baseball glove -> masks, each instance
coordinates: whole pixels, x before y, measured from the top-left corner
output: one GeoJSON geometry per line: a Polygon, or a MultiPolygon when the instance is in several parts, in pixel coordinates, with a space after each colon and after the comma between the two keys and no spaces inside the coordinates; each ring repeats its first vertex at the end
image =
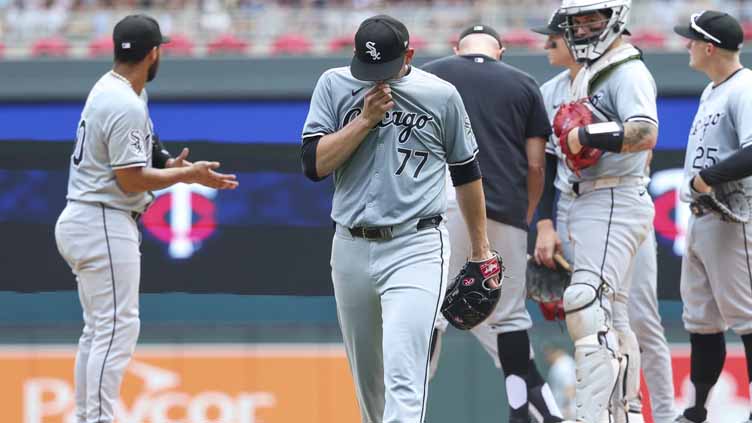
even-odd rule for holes
{"type": "Polygon", "coordinates": [[[690,204],[690,208],[693,214],[701,216],[710,212],[718,214],[722,220],[729,222],[744,223],[748,223],[752,217],[752,206],[742,184],[738,182],[731,182],[720,185],[712,191],[708,193],[699,193],[691,186],[693,178],[691,178],[689,188],[693,200],[690,204]]]}
{"type": "Polygon", "coordinates": [[[442,313],[449,323],[460,330],[469,330],[481,323],[493,312],[500,298],[500,289],[504,270],[502,258],[494,252],[492,257],[483,261],[468,261],[450,285],[445,296],[441,309],[442,313]],[[488,286],[488,280],[498,276],[498,287],[494,288],[488,286]]]}
{"type": "Polygon", "coordinates": [[[568,262],[560,255],[556,254],[554,257],[556,265],[556,269],[551,269],[543,265],[538,264],[532,256],[528,260],[526,274],[526,280],[527,296],[538,303],[545,320],[564,320],[565,316],[562,298],[563,298],[564,291],[570,282],[571,276],[571,268],[568,262]]]}
{"type": "Polygon", "coordinates": [[[561,105],[554,118],[553,125],[554,132],[558,139],[562,151],[566,158],[567,164],[573,171],[579,175],[579,171],[586,168],[594,165],[598,161],[602,154],[602,150],[585,146],[576,154],[572,153],[569,147],[567,140],[569,132],[593,123],[601,122],[602,120],[597,118],[592,108],[587,100],[581,100],[579,101],[561,105]]]}

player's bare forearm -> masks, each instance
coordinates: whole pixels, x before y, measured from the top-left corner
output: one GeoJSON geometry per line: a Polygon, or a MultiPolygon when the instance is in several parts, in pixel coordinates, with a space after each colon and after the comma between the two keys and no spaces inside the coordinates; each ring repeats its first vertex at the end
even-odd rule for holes
{"type": "Polygon", "coordinates": [[[133,167],[114,170],[119,187],[126,193],[135,193],[163,189],[180,182],[187,183],[196,183],[216,189],[233,189],[237,187],[238,183],[235,175],[218,173],[213,171],[221,165],[217,162],[199,161],[186,166],[172,168],[160,169],[141,167],[133,167]]]}
{"type": "Polygon", "coordinates": [[[485,199],[482,184],[482,180],[480,179],[455,187],[457,200],[459,206],[465,220],[471,243],[471,259],[478,260],[484,259],[490,257],[490,247],[487,236],[487,229],[485,199]]]}
{"type": "Polygon", "coordinates": [[[528,196],[527,221],[529,224],[543,194],[545,180],[545,147],[546,139],[538,137],[527,138],[526,149],[528,164],[527,184],[528,196]]]}
{"type": "Polygon", "coordinates": [[[132,168],[119,169],[115,170],[116,177],[118,184],[122,190],[128,193],[136,193],[163,189],[187,179],[189,171],[186,167],[158,169],[139,167],[130,167],[132,168]]]}
{"type": "Polygon", "coordinates": [[[657,143],[658,129],[655,125],[647,122],[628,122],[624,124],[624,138],[622,148],[622,153],[630,153],[653,149],[657,143]]]}
{"type": "Polygon", "coordinates": [[[394,108],[394,102],[391,93],[391,89],[386,83],[379,83],[370,89],[364,99],[363,111],[358,116],[337,132],[323,136],[318,143],[316,151],[316,175],[321,176],[329,175],[347,161],[360,145],[373,127],[384,118],[386,112],[394,108]]]}
{"type": "Polygon", "coordinates": [[[347,161],[360,145],[373,126],[363,116],[358,116],[337,132],[323,136],[318,143],[316,151],[316,173],[321,176],[330,174],[347,161]]]}

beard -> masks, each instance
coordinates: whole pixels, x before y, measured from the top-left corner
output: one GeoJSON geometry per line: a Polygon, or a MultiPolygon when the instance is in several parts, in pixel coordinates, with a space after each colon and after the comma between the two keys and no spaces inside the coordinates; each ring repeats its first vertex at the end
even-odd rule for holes
{"type": "Polygon", "coordinates": [[[155,79],[156,76],[158,72],[159,65],[160,59],[158,58],[149,68],[147,74],[147,82],[150,82],[155,79]]]}

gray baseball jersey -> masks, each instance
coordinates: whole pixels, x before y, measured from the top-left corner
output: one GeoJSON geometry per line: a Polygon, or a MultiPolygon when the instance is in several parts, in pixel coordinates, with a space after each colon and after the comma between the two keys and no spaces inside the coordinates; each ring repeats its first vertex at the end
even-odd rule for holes
{"type": "MultiPolygon", "coordinates": [[[[579,194],[573,201],[567,222],[573,257],[572,282],[563,295],[569,333],[575,343],[575,354],[578,375],[584,374],[576,386],[577,420],[594,421],[604,414],[611,390],[618,385],[611,406],[616,415],[616,421],[625,421],[627,405],[639,402],[639,349],[635,335],[630,326],[626,308],[635,256],[652,228],[654,208],[643,181],[648,163],[650,151],[625,154],[605,152],[596,164],[570,176],[570,182],[595,181],[589,189],[581,183],[579,194]],[[609,369],[612,351],[627,365],[616,373],[606,372],[599,374],[591,369],[609,369]],[[579,302],[593,291],[601,300],[582,308],[579,302]],[[582,324],[594,321],[603,324],[599,327],[582,324]],[[599,294],[603,282],[610,288],[599,294]]],[[[572,93],[584,93],[595,108],[608,120],[622,122],[648,122],[657,126],[656,87],[652,77],[642,61],[635,59],[639,53],[628,43],[610,51],[595,62],[580,70],[572,85],[572,93]]],[[[571,102],[582,99],[582,94],[570,96],[571,102]]],[[[630,413],[639,413],[638,409],[629,409],[630,413]]]]}
{"type": "MultiPolygon", "coordinates": [[[[375,127],[345,164],[335,171],[334,178],[335,189],[331,216],[334,221],[348,227],[364,225],[383,226],[398,224],[414,218],[443,214],[447,207],[444,181],[447,163],[451,166],[469,162],[474,159],[477,149],[470,122],[459,94],[452,85],[431,74],[413,67],[409,74],[397,81],[390,82],[393,97],[397,106],[375,127]]],[[[308,116],[303,131],[303,138],[325,135],[338,131],[362,112],[364,97],[373,85],[353,78],[348,67],[330,69],[321,76],[314,91],[308,116]]]]}
{"type": "Polygon", "coordinates": [[[153,197],[150,193],[124,193],[117,184],[114,170],[138,166],[151,167],[152,127],[147,108],[145,90],[138,96],[128,80],[111,71],[100,78],[89,94],[78,125],[77,139],[71,161],[67,197],[69,201],[56,222],[55,237],[59,251],[75,275],[85,325],[79,340],[75,371],[76,421],[113,421],[123,375],[137,342],[140,326],[138,297],[140,280],[140,233],[132,212],[143,212],[153,197]]]}
{"type": "MultiPolygon", "coordinates": [[[[657,91],[654,79],[647,68],[641,60],[631,60],[616,67],[598,83],[591,88],[590,101],[595,107],[611,121],[626,122],[648,122],[658,126],[658,121],[656,101],[657,91]]],[[[594,166],[582,170],[580,176],[572,173],[571,180],[576,181],[592,180],[605,177],[622,176],[644,176],[649,156],[648,150],[635,153],[617,153],[605,152],[594,166]]]]}
{"type": "MultiPolygon", "coordinates": [[[[710,333],[723,332],[729,327],[739,334],[752,333],[752,296],[750,292],[749,252],[752,229],[749,225],[724,222],[717,215],[709,214],[699,217],[691,216],[687,231],[687,248],[682,262],[681,293],[684,306],[683,317],[685,328],[692,333],[710,333]]],[[[716,164],[752,143],[752,72],[744,67],[715,88],[712,83],[703,92],[695,119],[690,130],[684,168],[685,181],[682,185],[681,199],[689,202],[689,179],[703,168],[716,164]]],[[[749,196],[752,178],[746,178],[742,181],[749,196]]]]}
{"type": "MultiPolygon", "coordinates": [[[[551,123],[560,106],[566,103],[570,100],[570,91],[571,79],[569,74],[569,70],[565,70],[553,78],[546,82],[541,87],[541,91],[548,116],[551,123]]],[[[546,153],[554,155],[558,157],[556,178],[554,182],[556,189],[563,193],[572,193],[572,188],[569,180],[573,172],[566,164],[564,155],[559,144],[559,141],[555,134],[551,134],[546,145],[546,153]]]]}
{"type": "Polygon", "coordinates": [[[146,91],[143,89],[140,96],[135,93],[128,81],[113,72],[108,72],[99,79],[92,89],[87,99],[78,125],[76,142],[70,165],[67,199],[93,203],[102,203],[111,208],[132,211],[143,212],[154,197],[150,192],[134,193],[124,193],[117,184],[114,170],[131,167],[151,167],[152,141],[152,125],[148,112],[146,91]]]}
{"type": "MultiPolygon", "coordinates": [[[[419,220],[444,214],[447,206],[445,184],[447,167],[473,161],[477,148],[470,123],[460,96],[454,86],[420,69],[412,68],[409,74],[397,80],[389,81],[395,106],[368,134],[354,153],[334,173],[334,192],[332,218],[337,224],[333,239],[331,261],[333,283],[340,327],[354,380],[363,422],[422,422],[425,415],[430,343],[435,321],[445,291],[449,258],[448,234],[444,224],[421,225],[419,220]],[[391,226],[393,236],[386,239],[365,239],[349,229],[355,226],[391,226]]],[[[362,112],[364,97],[373,85],[355,79],[347,66],[326,71],[316,84],[302,139],[330,134],[340,130],[362,112]]]]}
{"type": "MultiPolygon", "coordinates": [[[[650,392],[654,418],[661,423],[669,422],[674,419],[672,370],[670,364],[670,352],[664,335],[658,310],[656,289],[657,279],[655,233],[649,235],[639,248],[633,267],[643,271],[631,272],[632,281],[629,288],[628,315],[629,323],[635,334],[645,359],[640,361],[650,392]]],[[[557,205],[556,228],[562,243],[562,248],[566,258],[572,261],[572,251],[569,237],[567,219],[571,205],[575,198],[569,178],[573,173],[566,164],[558,139],[553,134],[547,145],[547,153],[555,155],[559,158],[555,183],[556,188],[561,192],[557,205]]],[[[571,80],[568,71],[564,71],[545,83],[541,88],[549,117],[552,121],[561,103],[568,101],[571,80]]],[[[639,398],[631,398],[636,404],[629,404],[634,409],[640,409],[639,398]]],[[[623,307],[614,307],[615,312],[624,313],[623,307]]],[[[623,315],[618,320],[628,320],[623,315]]]]}
{"type": "MultiPolygon", "coordinates": [[[[681,199],[686,202],[691,202],[688,186],[689,179],[703,169],[726,159],[733,154],[752,143],[752,96],[750,90],[752,86],[752,71],[746,68],[742,69],[715,88],[712,82],[703,91],[698,109],[689,134],[684,167],[684,182],[681,192],[681,199]]],[[[752,193],[750,189],[752,177],[748,177],[743,181],[748,193],[752,193]]]]}

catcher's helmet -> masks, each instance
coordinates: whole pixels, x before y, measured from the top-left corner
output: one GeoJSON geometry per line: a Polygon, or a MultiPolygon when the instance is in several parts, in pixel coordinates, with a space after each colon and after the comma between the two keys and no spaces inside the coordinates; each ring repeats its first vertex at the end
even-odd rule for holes
{"type": "Polygon", "coordinates": [[[567,43],[575,59],[579,62],[588,62],[596,60],[603,55],[608,48],[625,30],[631,6],[631,0],[563,0],[558,13],[565,15],[566,19],[562,26],[567,43]],[[579,26],[574,24],[573,17],[592,14],[600,11],[605,17],[605,24],[602,29],[590,35],[583,37],[577,36],[577,30],[579,26]]]}

